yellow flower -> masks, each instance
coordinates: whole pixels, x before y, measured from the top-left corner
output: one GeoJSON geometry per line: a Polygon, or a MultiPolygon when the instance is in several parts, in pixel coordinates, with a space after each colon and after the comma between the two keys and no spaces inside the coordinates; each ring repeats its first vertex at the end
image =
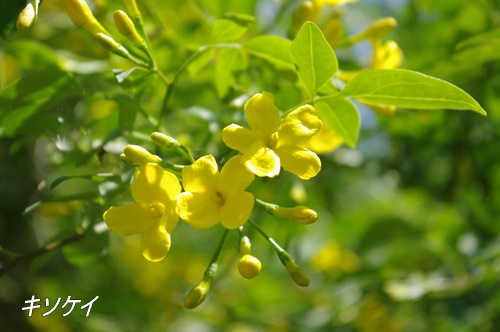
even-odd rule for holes
{"type": "Polygon", "coordinates": [[[143,232],[142,245],[143,256],[150,261],[156,262],[162,260],[168,252],[171,244],[170,235],[176,227],[178,219],[177,210],[177,195],[182,191],[176,176],[156,164],[148,163],[142,165],[136,170],[132,184],[132,193],[135,203],[123,206],[109,208],[104,214],[104,220],[110,229],[122,235],[129,235],[143,232]]]}
{"type": "Polygon", "coordinates": [[[211,154],[198,159],[190,166],[185,167],[182,172],[183,184],[185,191],[179,195],[179,214],[181,218],[192,226],[199,229],[211,227],[220,221],[226,229],[235,229],[245,224],[254,206],[254,198],[251,193],[244,191],[254,179],[254,175],[241,164],[241,156],[234,157],[227,161],[219,174],[216,161],[211,154]]]}
{"type": "Polygon", "coordinates": [[[344,142],[342,138],[334,131],[328,126],[323,126],[321,130],[310,140],[301,146],[310,150],[318,154],[324,154],[332,151],[336,149],[341,146],[344,142]]]}
{"type": "Polygon", "coordinates": [[[270,93],[264,92],[255,95],[247,101],[244,108],[247,121],[252,129],[244,128],[236,124],[232,124],[223,129],[222,138],[227,146],[243,153],[242,162],[251,172],[258,176],[274,177],[278,175],[281,167],[303,179],[308,179],[317,175],[321,167],[321,161],[315,153],[299,146],[312,138],[322,128],[322,123],[313,107],[309,105],[302,106],[291,112],[281,121],[279,110],[274,104],[274,98],[270,93]]]}
{"type": "Polygon", "coordinates": [[[374,47],[374,50],[371,62],[371,69],[391,69],[398,68],[401,64],[403,60],[404,56],[402,51],[399,46],[395,41],[389,40],[384,42],[376,41],[373,43],[374,47]]]}

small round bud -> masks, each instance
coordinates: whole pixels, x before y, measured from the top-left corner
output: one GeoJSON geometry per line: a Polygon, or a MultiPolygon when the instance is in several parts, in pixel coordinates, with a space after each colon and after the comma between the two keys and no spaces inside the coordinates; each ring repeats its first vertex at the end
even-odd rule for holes
{"type": "Polygon", "coordinates": [[[246,254],[239,260],[238,264],[238,268],[239,272],[244,278],[249,279],[256,277],[260,272],[262,265],[259,259],[258,259],[254,256],[247,254],[246,254]]]}
{"type": "Polygon", "coordinates": [[[154,132],[150,135],[152,140],[152,141],[159,146],[168,147],[168,148],[181,146],[179,142],[173,138],[169,136],[159,132],[154,132]]]}
{"type": "Polygon", "coordinates": [[[162,160],[157,156],[152,154],[148,151],[140,146],[134,145],[127,145],[124,149],[124,153],[127,158],[133,162],[142,164],[147,163],[158,163],[162,160]]]}

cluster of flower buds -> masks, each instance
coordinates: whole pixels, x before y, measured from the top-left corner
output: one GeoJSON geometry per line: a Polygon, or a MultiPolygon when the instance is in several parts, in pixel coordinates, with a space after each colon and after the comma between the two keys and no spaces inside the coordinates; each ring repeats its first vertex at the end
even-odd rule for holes
{"type": "Polygon", "coordinates": [[[117,41],[115,37],[104,28],[95,17],[85,0],[64,0],[64,6],[68,15],[75,25],[80,26],[94,35],[102,47],[111,52],[122,57],[130,60],[140,66],[147,67],[154,66],[149,48],[147,42],[141,35],[135,25],[138,24],[142,33],[142,21],[140,13],[134,0],[124,1],[125,5],[132,15],[136,23],[124,11],[120,10],[115,11],[113,16],[116,29],[120,34],[131,42],[136,47],[145,53],[146,58],[132,51],[125,45],[117,41]]]}

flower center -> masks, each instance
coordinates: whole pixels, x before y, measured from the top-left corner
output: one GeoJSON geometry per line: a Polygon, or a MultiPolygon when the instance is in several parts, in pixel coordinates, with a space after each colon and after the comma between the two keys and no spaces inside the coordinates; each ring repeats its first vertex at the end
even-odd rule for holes
{"type": "Polygon", "coordinates": [[[275,132],[267,139],[266,144],[270,149],[276,149],[278,145],[279,136],[278,132],[275,132]]]}
{"type": "Polygon", "coordinates": [[[223,206],[225,203],[225,199],[222,194],[218,191],[215,191],[215,199],[217,203],[219,206],[223,206]]]}
{"type": "Polygon", "coordinates": [[[166,209],[164,205],[160,202],[156,202],[158,201],[154,202],[149,206],[149,209],[151,213],[154,218],[159,217],[160,217],[164,214],[166,209]]]}

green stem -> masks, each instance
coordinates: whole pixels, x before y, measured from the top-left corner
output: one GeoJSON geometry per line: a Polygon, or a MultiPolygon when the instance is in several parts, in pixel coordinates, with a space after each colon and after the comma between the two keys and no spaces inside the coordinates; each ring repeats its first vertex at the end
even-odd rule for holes
{"type": "MultiPolygon", "coordinates": [[[[81,241],[85,237],[85,233],[77,234],[62,240],[56,241],[45,246],[37,250],[27,254],[23,255],[14,255],[14,256],[11,262],[3,266],[0,270],[0,277],[6,274],[21,262],[30,260],[34,258],[55,250],[64,246],[72,243],[81,241]]],[[[6,250],[2,249],[2,253],[6,250]]]]}
{"type": "Polygon", "coordinates": [[[157,126],[157,131],[161,126],[161,120],[165,115],[168,109],[168,104],[173,90],[178,79],[185,69],[195,60],[209,49],[230,48],[241,48],[241,44],[222,43],[217,44],[205,45],[199,47],[197,51],[190,56],[187,60],[183,62],[174,75],[170,83],[167,88],[163,101],[158,123],[157,126]]]}
{"type": "Polygon", "coordinates": [[[226,229],[225,230],[216,250],[212,258],[210,263],[207,268],[203,276],[213,279],[217,270],[218,264],[218,259],[220,255],[225,242],[229,231],[230,230],[226,229]]]}
{"type": "Polygon", "coordinates": [[[285,250],[278,245],[275,240],[265,233],[254,221],[249,218],[248,220],[257,230],[272,246],[277,253],[280,257],[281,258],[284,253],[287,257],[288,255],[285,250]]]}
{"type": "Polygon", "coordinates": [[[14,260],[19,256],[14,253],[6,249],[1,246],[0,247],[0,254],[1,254],[6,257],[12,260],[14,260]]]}

